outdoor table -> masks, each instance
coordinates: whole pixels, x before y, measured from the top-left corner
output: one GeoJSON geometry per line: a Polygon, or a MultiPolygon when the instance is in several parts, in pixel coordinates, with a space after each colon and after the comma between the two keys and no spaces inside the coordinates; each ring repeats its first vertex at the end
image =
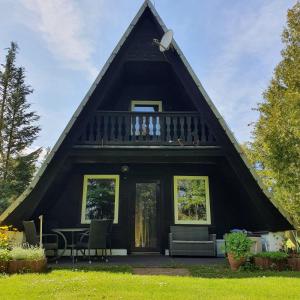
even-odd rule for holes
{"type": "Polygon", "coordinates": [[[61,236],[64,241],[64,248],[59,257],[63,256],[63,255],[68,247],[69,248],[71,249],[71,254],[73,265],[74,263],[74,252],[76,244],[75,241],[75,233],[81,232],[85,232],[89,229],[87,228],[80,228],[76,227],[78,228],[55,228],[51,230],[60,236],[61,236]],[[69,245],[65,233],[71,233],[71,242],[69,245]]]}

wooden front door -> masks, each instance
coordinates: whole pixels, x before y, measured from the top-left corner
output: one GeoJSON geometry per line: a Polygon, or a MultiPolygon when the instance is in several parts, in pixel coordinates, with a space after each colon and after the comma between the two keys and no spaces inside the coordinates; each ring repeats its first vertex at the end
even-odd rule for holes
{"type": "Polygon", "coordinates": [[[132,243],[132,251],[145,252],[160,251],[159,228],[159,220],[160,186],[160,182],[157,180],[136,180],[134,183],[135,194],[134,196],[133,219],[133,223],[132,230],[133,228],[132,243]]]}

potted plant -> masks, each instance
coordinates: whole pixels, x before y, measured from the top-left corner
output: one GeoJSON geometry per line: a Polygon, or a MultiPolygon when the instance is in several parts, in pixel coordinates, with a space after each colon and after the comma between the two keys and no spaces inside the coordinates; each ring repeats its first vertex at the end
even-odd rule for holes
{"type": "Polygon", "coordinates": [[[257,266],[261,268],[262,269],[269,269],[282,270],[286,269],[287,263],[288,254],[284,252],[280,251],[273,251],[271,252],[263,252],[256,254],[254,258],[255,264],[257,266]]]}
{"type": "Polygon", "coordinates": [[[297,232],[296,234],[293,242],[291,239],[287,239],[286,243],[285,244],[285,249],[289,256],[287,260],[288,265],[290,269],[296,271],[300,271],[300,237],[297,237],[297,232]]]}
{"type": "Polygon", "coordinates": [[[31,247],[33,246],[28,247],[24,246],[22,247],[13,247],[10,252],[10,256],[11,260],[9,261],[8,268],[8,273],[13,274],[13,273],[32,272],[42,272],[46,270],[47,261],[45,255],[44,249],[37,247],[31,247]]]}
{"type": "Polygon", "coordinates": [[[253,243],[253,241],[249,238],[248,238],[246,234],[242,232],[233,232],[235,233],[230,233],[225,235],[225,249],[230,266],[233,271],[237,271],[241,265],[245,263],[247,258],[248,257],[250,253],[250,249],[253,243]]]}

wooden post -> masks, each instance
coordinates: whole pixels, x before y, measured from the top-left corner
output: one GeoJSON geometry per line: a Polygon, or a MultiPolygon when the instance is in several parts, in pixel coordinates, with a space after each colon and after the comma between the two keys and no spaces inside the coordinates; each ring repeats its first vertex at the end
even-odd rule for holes
{"type": "Polygon", "coordinates": [[[39,245],[40,243],[40,248],[42,248],[43,247],[42,242],[42,233],[43,219],[43,215],[41,215],[39,216],[40,224],[40,241],[39,245]]]}

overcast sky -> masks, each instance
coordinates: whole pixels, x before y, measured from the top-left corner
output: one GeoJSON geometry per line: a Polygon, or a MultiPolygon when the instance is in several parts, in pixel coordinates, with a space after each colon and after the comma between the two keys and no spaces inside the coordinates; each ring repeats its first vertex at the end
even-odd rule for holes
{"type": "MultiPolygon", "coordinates": [[[[27,81],[34,89],[34,94],[30,96],[30,101],[41,118],[40,122],[42,129],[39,137],[33,146],[52,147],[117,43],[142,4],[143,0],[0,0],[1,21],[0,26],[0,61],[3,62],[5,50],[13,39],[19,44],[18,64],[25,67],[27,74],[27,81]]],[[[261,93],[267,87],[275,66],[280,60],[280,52],[282,48],[281,35],[286,19],[287,10],[295,4],[297,0],[176,0],[155,0],[155,7],[168,28],[173,29],[175,39],[208,93],[239,141],[244,142],[250,139],[251,127],[247,125],[257,120],[257,112],[252,110],[262,99],[261,93]]]]}

